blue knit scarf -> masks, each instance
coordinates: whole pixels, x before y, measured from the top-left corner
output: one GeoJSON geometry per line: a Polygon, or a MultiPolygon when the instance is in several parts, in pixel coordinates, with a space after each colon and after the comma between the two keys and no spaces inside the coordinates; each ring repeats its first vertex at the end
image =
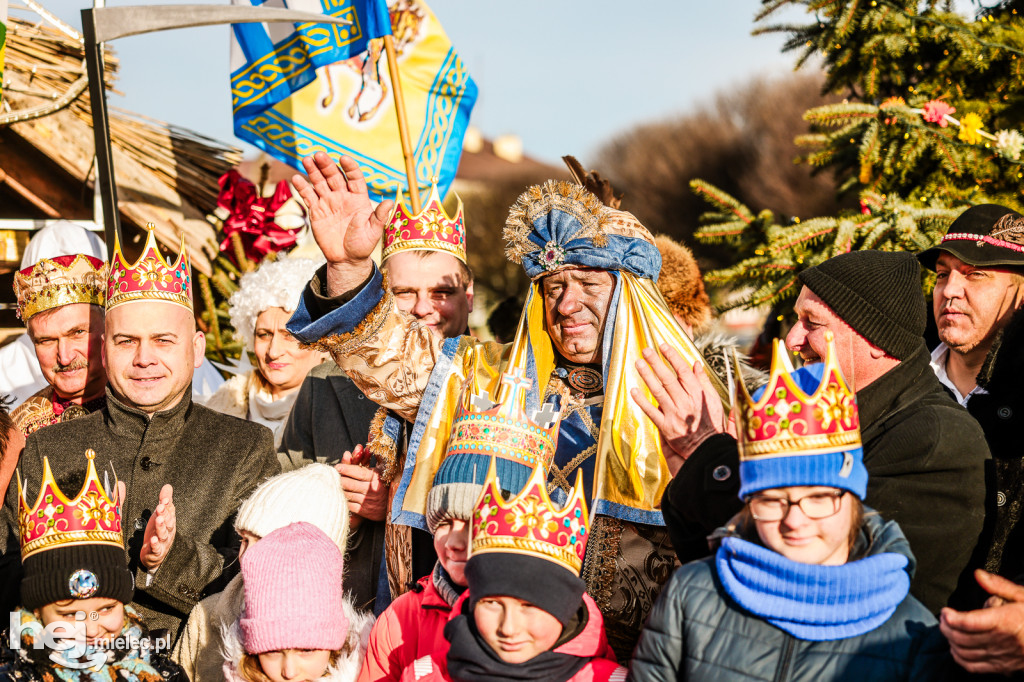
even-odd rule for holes
{"type": "Polygon", "coordinates": [[[745,610],[802,640],[823,641],[855,637],[871,631],[889,619],[909,592],[910,578],[906,570],[908,558],[901,554],[886,551],[838,566],[829,566],[798,563],[762,546],[734,537],[724,538],[715,558],[717,573],[726,593],[745,610]]]}

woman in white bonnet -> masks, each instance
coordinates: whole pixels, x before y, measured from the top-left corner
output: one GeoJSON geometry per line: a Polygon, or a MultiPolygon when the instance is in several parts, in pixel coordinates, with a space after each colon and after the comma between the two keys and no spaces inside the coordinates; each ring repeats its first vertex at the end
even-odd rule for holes
{"type": "Polygon", "coordinates": [[[302,290],[320,263],[306,258],[282,258],[264,264],[241,278],[239,289],[229,299],[230,320],[247,351],[253,351],[257,365],[252,371],[234,377],[223,385],[206,403],[207,408],[263,424],[274,431],[276,444],[280,444],[282,430],[301,385],[307,373],[326,358],[324,353],[300,348],[298,343],[284,327],[298,303],[302,290]]]}

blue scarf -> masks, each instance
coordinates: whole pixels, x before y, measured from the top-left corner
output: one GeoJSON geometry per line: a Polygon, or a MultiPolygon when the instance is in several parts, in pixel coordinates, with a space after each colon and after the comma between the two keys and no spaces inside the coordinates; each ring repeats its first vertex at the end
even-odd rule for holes
{"type": "Polygon", "coordinates": [[[871,631],[889,619],[909,592],[910,578],[906,570],[908,559],[903,554],[884,552],[838,566],[829,566],[798,563],[762,546],[734,537],[724,538],[715,558],[717,573],[726,593],[745,610],[802,640],[823,641],[855,637],[871,631]]]}

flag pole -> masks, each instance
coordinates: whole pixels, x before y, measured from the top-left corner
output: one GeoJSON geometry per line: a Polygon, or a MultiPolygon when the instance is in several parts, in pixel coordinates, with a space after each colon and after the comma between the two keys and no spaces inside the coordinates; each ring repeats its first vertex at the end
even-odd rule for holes
{"type": "Polygon", "coordinates": [[[389,34],[383,37],[387,59],[388,69],[393,91],[401,144],[413,213],[418,214],[421,209],[420,199],[416,180],[415,163],[410,142],[408,126],[406,118],[404,100],[398,73],[397,58],[394,46],[393,36],[389,34]]]}

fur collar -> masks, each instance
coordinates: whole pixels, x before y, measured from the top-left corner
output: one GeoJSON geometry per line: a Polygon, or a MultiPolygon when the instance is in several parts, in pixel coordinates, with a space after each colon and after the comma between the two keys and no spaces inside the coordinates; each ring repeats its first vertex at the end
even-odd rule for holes
{"type": "MultiPolygon", "coordinates": [[[[373,615],[355,608],[347,595],[343,603],[344,615],[348,620],[349,626],[346,644],[348,651],[320,678],[320,682],[355,682],[361,668],[367,647],[371,630],[375,620],[373,615]]],[[[225,662],[223,667],[226,682],[244,682],[238,671],[238,666],[245,652],[238,618],[232,623],[222,625],[222,653],[225,662]]]]}
{"type": "Polygon", "coordinates": [[[244,374],[238,374],[231,377],[212,395],[205,401],[205,406],[212,410],[243,419],[247,418],[248,408],[248,393],[252,372],[244,374]]]}
{"type": "Polygon", "coordinates": [[[738,348],[736,338],[715,330],[697,334],[694,339],[694,343],[709,367],[724,384],[728,385],[728,374],[726,370],[726,363],[732,363],[732,354],[734,350],[741,364],[743,378],[748,392],[752,393],[767,383],[768,374],[749,365],[747,356],[738,348]]]}
{"type": "Polygon", "coordinates": [[[1024,309],[1020,309],[1013,316],[1004,328],[998,332],[988,353],[976,380],[979,387],[990,391],[1002,384],[1017,386],[1024,375],[1024,355],[1021,351],[1024,346],[1024,309]],[[1005,346],[1005,352],[1001,352],[1005,346]]]}

